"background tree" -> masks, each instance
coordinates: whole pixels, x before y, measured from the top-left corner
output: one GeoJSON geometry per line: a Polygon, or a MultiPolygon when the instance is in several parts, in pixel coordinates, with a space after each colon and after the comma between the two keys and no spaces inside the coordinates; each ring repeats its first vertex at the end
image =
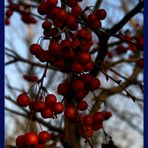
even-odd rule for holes
{"type": "Polygon", "coordinates": [[[5,24],[7,25],[5,33],[5,51],[6,57],[5,66],[5,83],[6,89],[5,93],[6,125],[6,147],[15,147],[16,143],[21,143],[17,140],[20,135],[26,135],[21,139],[26,139],[22,146],[29,147],[31,142],[27,140],[28,132],[35,136],[35,140],[32,144],[44,147],[103,147],[135,147],[143,147],[143,69],[144,61],[143,56],[144,52],[143,23],[143,1],[130,1],[124,0],[111,2],[98,0],[99,1],[84,1],[70,0],[30,1],[9,0],[6,3],[6,11],[5,24]],[[44,131],[48,131],[47,142],[45,136],[39,136],[44,131]],[[23,94],[23,102],[18,99],[20,94],[23,94]],[[30,100],[26,103],[24,100],[28,95],[30,100]],[[55,99],[56,95],[56,102],[52,103],[49,98],[55,99]],[[33,105],[33,101],[37,104],[42,104],[39,110],[40,105],[33,105]],[[40,143],[46,143],[46,146],[40,143]]]}

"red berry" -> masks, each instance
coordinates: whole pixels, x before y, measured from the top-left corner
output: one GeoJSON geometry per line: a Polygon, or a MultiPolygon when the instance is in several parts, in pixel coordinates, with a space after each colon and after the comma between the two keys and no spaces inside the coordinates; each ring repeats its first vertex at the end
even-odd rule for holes
{"type": "Polygon", "coordinates": [[[75,93],[75,97],[74,97],[76,101],[79,101],[85,98],[86,95],[85,90],[80,90],[75,93]]]}
{"type": "Polygon", "coordinates": [[[82,11],[81,7],[78,5],[74,6],[71,10],[71,14],[76,17],[79,17],[82,11]]]}
{"type": "Polygon", "coordinates": [[[78,28],[78,24],[76,19],[73,15],[69,15],[66,20],[66,24],[69,29],[73,31],[77,29],[78,28]]]}
{"type": "Polygon", "coordinates": [[[112,115],[112,113],[110,112],[103,112],[104,114],[104,120],[108,120],[112,115]]]}
{"type": "Polygon", "coordinates": [[[77,92],[84,89],[84,82],[81,80],[76,80],[72,82],[72,87],[73,91],[77,92]]]}
{"type": "Polygon", "coordinates": [[[87,72],[92,70],[94,66],[92,62],[90,62],[85,65],[84,66],[84,71],[86,71],[87,72]]]}
{"type": "Polygon", "coordinates": [[[93,79],[93,76],[90,74],[85,74],[81,75],[81,77],[84,82],[84,83],[89,84],[90,84],[93,79]]]}
{"type": "Polygon", "coordinates": [[[45,98],[45,102],[46,106],[50,108],[52,106],[56,103],[57,99],[55,95],[51,94],[48,94],[45,98]]]}
{"type": "Polygon", "coordinates": [[[46,131],[41,131],[38,135],[39,142],[42,143],[46,143],[50,138],[50,134],[46,131]]]}
{"type": "Polygon", "coordinates": [[[48,49],[49,53],[54,54],[52,55],[56,55],[60,53],[61,51],[61,47],[57,41],[52,41],[49,45],[48,49]]]}
{"type": "Polygon", "coordinates": [[[94,112],[93,119],[93,123],[96,123],[94,124],[102,122],[104,119],[104,114],[101,112],[96,112],[95,114],[94,112]]]}
{"type": "Polygon", "coordinates": [[[94,30],[99,30],[97,29],[101,28],[102,24],[101,21],[98,21],[94,23],[89,22],[91,23],[88,24],[90,28],[94,30]]]}
{"type": "Polygon", "coordinates": [[[59,114],[63,112],[64,111],[64,107],[62,103],[60,102],[56,102],[54,105],[53,109],[55,113],[59,114]]]}
{"type": "Polygon", "coordinates": [[[85,126],[91,126],[93,122],[93,118],[92,115],[87,115],[83,117],[83,122],[85,126]]]}
{"type": "Polygon", "coordinates": [[[68,87],[66,83],[61,83],[60,85],[59,83],[57,90],[58,88],[58,93],[62,95],[66,94],[68,90],[68,87]]]}
{"type": "Polygon", "coordinates": [[[92,126],[93,130],[97,130],[96,131],[102,128],[103,128],[103,123],[101,122],[99,123],[94,123],[92,126]]]}
{"type": "Polygon", "coordinates": [[[17,98],[17,104],[22,107],[27,107],[30,103],[30,98],[27,94],[24,93],[20,94],[17,98]]]}
{"type": "Polygon", "coordinates": [[[91,55],[87,52],[81,52],[79,55],[79,59],[82,64],[86,64],[90,62],[91,62],[91,55]]]}
{"type": "Polygon", "coordinates": [[[48,108],[44,108],[44,110],[42,110],[41,115],[43,118],[52,118],[53,116],[53,111],[52,110],[48,108]]]}
{"type": "Polygon", "coordinates": [[[6,17],[5,20],[5,25],[10,25],[10,19],[6,17]]]}
{"type": "Polygon", "coordinates": [[[28,132],[25,136],[25,144],[28,146],[34,145],[38,144],[38,135],[36,133],[32,132],[28,132]]]}
{"type": "Polygon", "coordinates": [[[58,13],[56,15],[56,19],[60,21],[65,21],[67,18],[67,11],[66,13],[65,9],[59,9],[58,13]]]}
{"type": "Polygon", "coordinates": [[[88,103],[87,102],[82,100],[83,101],[78,102],[77,107],[80,111],[83,111],[87,109],[88,107],[88,103]]]}
{"type": "Polygon", "coordinates": [[[37,10],[40,15],[44,15],[48,13],[48,7],[47,2],[41,2],[37,9],[37,10]]]}
{"type": "Polygon", "coordinates": [[[25,148],[25,135],[21,135],[17,137],[16,140],[16,147],[19,148],[25,148]]]}
{"type": "Polygon", "coordinates": [[[98,19],[98,20],[102,20],[106,18],[107,14],[105,10],[103,9],[100,9],[96,10],[95,14],[98,19]]]}
{"type": "Polygon", "coordinates": [[[71,66],[71,71],[75,73],[81,73],[83,70],[83,66],[81,64],[77,63],[73,63],[71,66]]]}
{"type": "Polygon", "coordinates": [[[80,135],[84,138],[89,138],[93,136],[93,130],[91,126],[87,126],[89,127],[81,127],[80,130],[80,135]],[[84,128],[85,128],[85,129],[84,130],[84,128]]]}
{"type": "Polygon", "coordinates": [[[88,23],[93,23],[97,22],[97,18],[95,14],[93,13],[89,15],[88,18],[88,23]]]}
{"type": "Polygon", "coordinates": [[[37,101],[39,102],[35,102],[34,107],[35,112],[39,112],[43,111],[46,107],[45,102],[41,101],[37,101]]]}
{"type": "Polygon", "coordinates": [[[93,91],[99,88],[100,86],[100,80],[98,78],[94,77],[93,78],[91,82],[89,87],[91,91],[93,91]]]}
{"type": "Polygon", "coordinates": [[[68,39],[61,41],[61,43],[60,44],[62,49],[65,50],[69,50],[72,46],[72,42],[69,40],[68,39]]]}
{"type": "Polygon", "coordinates": [[[8,10],[7,8],[6,15],[9,19],[11,17],[13,13],[13,11],[9,9],[8,10]]]}
{"type": "Polygon", "coordinates": [[[76,111],[74,106],[67,106],[65,109],[64,114],[66,118],[70,119],[74,119],[76,116],[76,111]]]}
{"type": "Polygon", "coordinates": [[[50,30],[52,25],[52,23],[50,21],[46,20],[42,23],[42,28],[46,30],[50,30]]]}
{"type": "Polygon", "coordinates": [[[30,51],[33,55],[37,55],[41,53],[43,49],[42,48],[39,44],[32,44],[29,49],[30,51]]]}

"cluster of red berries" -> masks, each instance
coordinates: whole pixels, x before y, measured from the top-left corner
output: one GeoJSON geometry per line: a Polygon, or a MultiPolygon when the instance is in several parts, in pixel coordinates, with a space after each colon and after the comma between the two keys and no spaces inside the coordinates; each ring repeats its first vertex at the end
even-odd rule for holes
{"type": "MultiPolygon", "coordinates": [[[[32,44],[30,47],[30,52],[34,55],[42,62],[50,62],[51,65],[58,68],[62,71],[78,73],[87,72],[92,70],[93,68],[93,64],[90,53],[89,52],[91,45],[93,44],[91,34],[85,29],[81,29],[76,32],[71,34],[71,38],[62,40],[63,41],[52,40],[49,45],[48,50],[44,50],[39,44],[32,44]]],[[[46,28],[45,25],[41,25],[45,27],[42,28],[46,28]]],[[[44,21],[43,24],[45,23],[44,21]]]]}
{"type": "MultiPolygon", "coordinates": [[[[44,0],[39,3],[37,10],[40,15],[45,15],[45,20],[42,24],[43,32],[44,37],[41,39],[45,40],[49,40],[49,45],[47,50],[43,49],[40,44],[32,44],[29,49],[32,54],[41,62],[47,62],[52,66],[59,69],[59,70],[68,74],[67,78],[61,83],[58,85],[57,90],[58,93],[63,96],[64,106],[61,102],[57,102],[57,97],[53,94],[49,94],[44,98],[37,96],[37,99],[31,99],[27,94],[23,93],[18,96],[17,102],[21,107],[25,107],[29,106],[31,113],[35,115],[39,111],[43,119],[49,118],[54,119],[57,114],[64,112],[64,117],[70,121],[78,125],[80,135],[84,138],[89,138],[93,136],[93,131],[101,129],[103,126],[103,121],[111,117],[111,112],[98,112],[90,113],[86,114],[86,110],[90,111],[88,108],[89,106],[86,100],[85,101],[86,96],[90,91],[94,91],[99,88],[101,83],[99,79],[91,74],[92,69],[93,71],[94,64],[91,57],[90,51],[93,44],[92,36],[90,29],[95,30],[101,28],[101,20],[105,19],[106,15],[106,11],[103,9],[94,10],[96,11],[86,16],[86,24],[78,20],[83,17],[85,10],[82,10],[79,4],[82,1],[74,0],[67,0],[61,4],[61,7],[57,6],[58,0],[44,0]]],[[[39,135],[34,136],[36,140],[28,142],[27,138],[21,138],[26,139],[25,145],[36,145],[41,142],[42,145],[42,139],[41,141],[39,135]]],[[[25,79],[30,81],[32,78],[24,76],[25,79]]],[[[49,138],[45,138],[45,140],[43,143],[47,142],[49,138]]],[[[28,137],[26,133],[24,137],[28,137]]],[[[36,133],[31,133],[34,135],[36,133]]]]}
{"type": "Polygon", "coordinates": [[[68,97],[76,101],[77,102],[78,102],[85,98],[85,96],[90,92],[88,91],[93,91],[99,88],[100,86],[100,80],[98,78],[94,77],[90,74],[83,74],[74,78],[69,78],[67,79],[63,82],[59,84],[57,90],[59,94],[64,96],[64,98],[67,98],[68,97]]]}
{"type": "Polygon", "coordinates": [[[112,116],[112,113],[111,112],[107,112],[103,111],[105,112],[97,112],[93,114],[89,114],[84,116],[82,116],[82,126],[81,124],[79,128],[80,134],[83,138],[88,138],[92,137],[94,131],[98,131],[99,129],[103,128],[103,121],[107,120],[108,119],[112,116]]]}
{"type": "Polygon", "coordinates": [[[13,12],[16,12],[20,14],[21,15],[21,19],[24,23],[29,24],[36,24],[37,22],[37,21],[30,13],[30,7],[29,5],[21,4],[13,3],[13,2],[12,0],[8,0],[9,5],[7,11],[6,9],[6,13],[5,24],[8,25],[10,24],[10,18],[13,14],[13,12]]]}
{"type": "Polygon", "coordinates": [[[54,137],[54,134],[53,133],[49,133],[46,131],[42,131],[37,134],[36,132],[27,132],[26,134],[18,136],[16,139],[16,147],[19,148],[31,148],[29,147],[38,148],[43,148],[47,147],[45,145],[45,143],[51,139],[55,138],[54,137]]]}
{"type": "Polygon", "coordinates": [[[31,100],[29,96],[25,93],[20,94],[17,98],[17,104],[22,107],[26,107],[29,106],[29,108],[31,112],[31,113],[35,113],[40,112],[43,119],[44,118],[53,118],[58,114],[62,113],[64,111],[64,107],[62,103],[57,101],[57,100],[56,96],[52,94],[48,94],[45,98],[45,101],[40,98],[36,100],[31,100]]]}

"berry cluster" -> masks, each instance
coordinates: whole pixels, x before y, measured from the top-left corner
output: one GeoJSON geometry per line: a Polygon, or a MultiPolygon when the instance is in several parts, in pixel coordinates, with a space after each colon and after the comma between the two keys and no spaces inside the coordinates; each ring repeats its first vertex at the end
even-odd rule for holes
{"type": "Polygon", "coordinates": [[[48,94],[45,98],[45,100],[42,99],[44,98],[38,97],[37,99],[33,99],[31,100],[29,96],[25,93],[20,94],[17,98],[17,104],[22,107],[26,107],[29,106],[29,108],[32,114],[34,114],[38,112],[40,112],[43,119],[44,118],[54,118],[54,116],[63,112],[64,108],[63,104],[60,102],[58,102],[56,96],[52,94],[48,94]]]}
{"type": "Polygon", "coordinates": [[[8,0],[9,5],[6,11],[6,13],[5,24],[8,25],[10,24],[10,19],[13,14],[13,12],[16,12],[20,14],[21,15],[21,19],[24,23],[29,24],[36,24],[37,22],[36,18],[34,17],[30,14],[30,10],[31,6],[30,5],[19,3],[21,4],[17,3],[19,4],[13,2],[12,0],[8,0]]]}
{"type": "MultiPolygon", "coordinates": [[[[57,118],[57,114],[64,112],[64,117],[70,122],[76,124],[79,128],[79,133],[83,138],[87,139],[93,137],[93,131],[103,128],[103,121],[109,119],[112,114],[106,111],[100,112],[94,111],[90,111],[90,107],[85,99],[89,92],[92,92],[100,88],[101,83],[99,79],[91,74],[94,67],[94,63],[91,56],[90,51],[93,44],[93,41],[91,33],[91,29],[94,30],[101,28],[101,20],[105,19],[106,15],[106,11],[104,9],[100,9],[96,10],[88,15],[85,15],[85,11],[89,10],[89,8],[82,10],[79,4],[80,1],[76,0],[67,0],[61,4],[61,7],[57,6],[59,0],[42,0],[37,8],[38,13],[45,16],[45,19],[42,24],[43,32],[43,36],[41,39],[42,41],[49,40],[48,50],[42,48],[42,44],[36,43],[31,45],[29,49],[30,53],[36,57],[40,62],[46,62],[47,66],[41,79],[36,81],[37,85],[41,83],[38,93],[35,98],[31,97],[24,93],[20,94],[17,99],[17,103],[22,107],[29,107],[31,114],[34,116],[33,121],[37,112],[39,112],[44,119],[49,118],[53,119],[57,118]],[[56,96],[53,94],[48,94],[44,97],[41,95],[41,91],[47,92],[43,86],[43,80],[46,76],[46,72],[48,69],[48,64],[58,69],[63,72],[67,73],[67,78],[63,82],[58,85],[57,90],[59,95],[63,96],[62,102],[58,102],[56,96]]],[[[42,130],[38,135],[35,133],[31,133],[33,140],[28,141],[27,136],[28,138],[31,132],[19,137],[23,137],[21,141],[26,141],[25,146],[36,145],[39,143],[43,144],[47,142],[49,138],[44,139],[46,140],[41,140],[42,135],[41,133],[44,132],[45,137],[49,137],[50,136],[42,130]]],[[[29,81],[33,81],[31,77],[25,76],[23,77],[29,81]]],[[[18,144],[19,139],[15,142],[18,144]]]]}
{"type": "Polygon", "coordinates": [[[45,143],[49,140],[54,138],[54,135],[51,133],[46,132],[48,131],[42,131],[38,133],[38,134],[34,132],[29,132],[23,135],[18,136],[16,139],[16,144],[17,148],[25,148],[29,147],[38,148],[45,148],[45,143]]]}

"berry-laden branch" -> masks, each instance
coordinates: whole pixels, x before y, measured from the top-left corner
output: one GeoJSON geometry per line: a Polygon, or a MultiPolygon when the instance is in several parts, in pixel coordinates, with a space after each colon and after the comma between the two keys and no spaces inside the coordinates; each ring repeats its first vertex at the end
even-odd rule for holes
{"type": "MultiPolygon", "coordinates": [[[[115,50],[116,54],[121,54],[125,52],[125,48],[119,45],[123,43],[127,43],[135,53],[134,55],[140,55],[142,52],[142,48],[140,48],[143,43],[142,37],[139,38],[141,44],[138,44],[138,39],[132,38],[125,39],[127,36],[116,34],[127,22],[127,21],[141,10],[143,6],[143,2],[141,2],[123,18],[123,19],[110,29],[106,30],[102,28],[102,21],[106,18],[107,14],[104,9],[98,9],[100,4],[96,2],[96,6],[87,6],[83,10],[80,5],[81,0],[64,0],[60,1],[56,0],[36,1],[35,5],[30,1],[29,5],[20,1],[16,4],[11,0],[9,0],[9,6],[7,7],[5,24],[10,25],[10,18],[14,12],[19,13],[23,22],[27,24],[36,24],[37,20],[33,17],[35,16],[42,19],[42,36],[39,37],[37,43],[31,44],[28,51],[42,64],[35,63],[22,57],[17,53],[10,49],[6,48],[6,56],[13,58],[12,61],[7,62],[6,65],[8,65],[19,61],[30,64],[32,67],[37,66],[44,68],[44,72],[39,80],[36,76],[25,75],[23,78],[28,81],[34,83],[27,93],[23,92],[19,94],[15,102],[25,111],[27,110],[27,115],[18,113],[18,115],[28,118],[28,123],[23,134],[18,136],[16,139],[16,148],[28,148],[32,147],[36,148],[41,147],[43,148],[48,147],[48,144],[55,145],[60,143],[64,147],[77,148],[81,148],[80,138],[85,139],[84,143],[89,145],[92,148],[94,147],[93,138],[93,134],[97,131],[104,129],[104,124],[112,115],[111,111],[104,110],[100,111],[101,104],[106,100],[106,98],[117,93],[120,93],[124,90],[135,102],[136,98],[129,93],[126,89],[129,85],[134,84],[138,75],[143,67],[143,59],[138,57],[138,66],[140,67],[135,68],[131,76],[127,78],[110,68],[111,64],[113,66],[124,61],[129,62],[127,59],[112,63],[108,66],[103,64],[109,48],[108,42],[111,36],[116,37],[120,40],[117,44],[115,42],[113,45],[117,45],[121,48],[115,50]],[[57,94],[49,93],[52,90],[47,90],[43,83],[53,77],[47,78],[47,72],[51,69],[59,71],[65,74],[65,79],[58,83],[56,90],[57,94]],[[97,74],[101,71],[106,77],[106,79],[110,79],[119,85],[110,89],[100,89],[99,97],[95,96],[95,104],[88,97],[90,92],[95,95],[95,91],[99,89],[102,82],[97,74]],[[121,82],[108,75],[104,70],[107,68],[125,80],[122,84],[121,82]],[[91,54],[93,45],[95,45],[92,33],[95,33],[96,37],[98,38],[96,54],[95,60],[91,54]],[[62,126],[56,127],[48,123],[51,121],[56,124],[56,119],[63,123],[62,126]],[[33,14],[30,8],[35,8],[38,14],[33,14]],[[43,130],[42,126],[46,126],[49,131],[43,130]],[[33,130],[28,128],[28,125],[33,126],[33,130]],[[48,46],[44,48],[45,40],[48,46]],[[140,49],[134,48],[136,44],[140,49]]],[[[7,108],[5,109],[16,114],[16,113],[18,112],[7,108]]],[[[111,139],[109,145],[114,145],[111,139]]],[[[106,131],[105,134],[107,136],[106,131]]]]}

